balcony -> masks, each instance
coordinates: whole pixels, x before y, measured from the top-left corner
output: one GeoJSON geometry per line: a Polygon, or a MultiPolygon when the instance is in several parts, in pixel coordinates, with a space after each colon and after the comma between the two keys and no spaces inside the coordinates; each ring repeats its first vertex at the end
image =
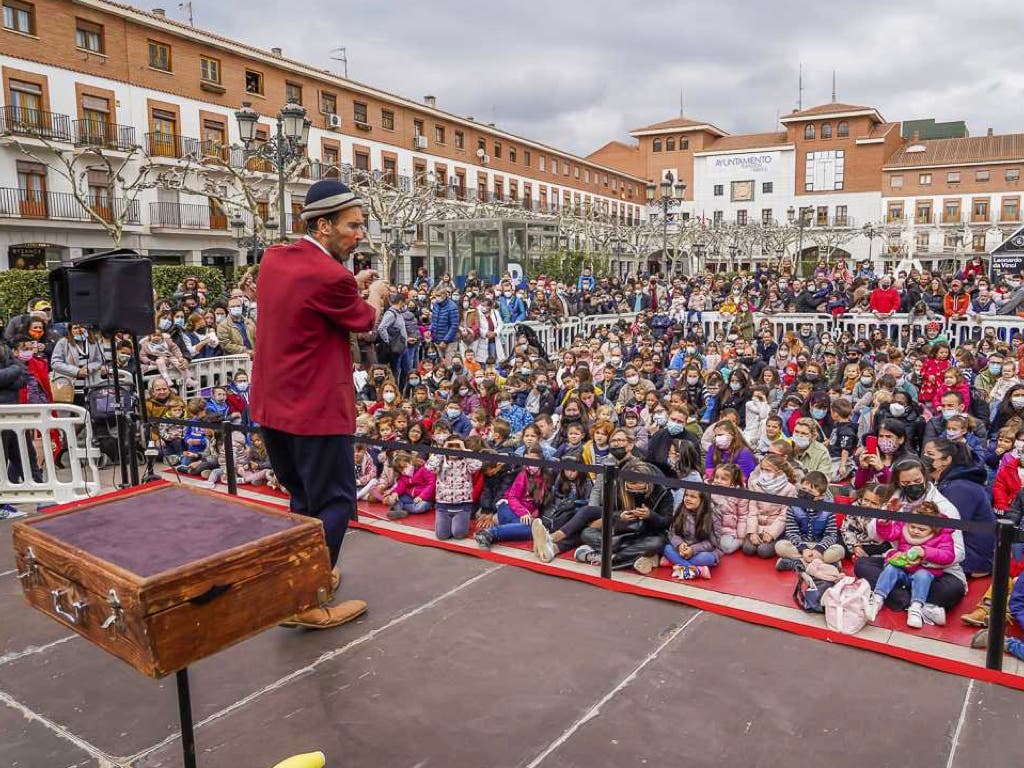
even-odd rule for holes
{"type": "Polygon", "coordinates": [[[991,218],[990,213],[986,212],[984,213],[972,213],[970,221],[973,223],[991,223],[991,218]]]}
{"type": "Polygon", "coordinates": [[[72,122],[69,116],[36,109],[30,109],[14,106],[4,106],[0,111],[0,135],[9,135],[40,138],[45,140],[72,143],[72,122]]]}
{"type": "Polygon", "coordinates": [[[200,157],[200,141],[195,138],[166,133],[146,133],[146,151],[153,158],[164,158],[179,159],[187,157],[200,157]]]}
{"type": "Polygon", "coordinates": [[[914,223],[917,225],[929,225],[933,223],[933,217],[930,212],[926,213],[918,212],[914,218],[914,223]]]}
{"type": "Polygon", "coordinates": [[[959,211],[944,211],[942,215],[942,224],[959,224],[963,223],[963,218],[961,212],[959,211]]]}
{"type": "MultiPolygon", "coordinates": [[[[72,193],[47,192],[17,188],[0,188],[0,218],[16,218],[41,220],[85,222],[96,223],[94,218],[78,201],[72,193]]],[[[103,221],[111,222],[124,216],[124,224],[136,225],[140,223],[138,200],[126,201],[118,198],[110,199],[95,197],[92,202],[92,208],[103,221]]]]}
{"type": "Polygon", "coordinates": [[[196,204],[165,202],[151,202],[150,207],[150,228],[155,229],[171,229],[227,232],[229,227],[228,218],[223,212],[206,204],[196,204]]]}
{"type": "Polygon", "coordinates": [[[1019,209],[1015,210],[1002,209],[1000,215],[1000,222],[1013,223],[1021,222],[1021,214],[1019,209]]]}
{"type": "Polygon", "coordinates": [[[95,147],[103,149],[125,152],[130,152],[138,146],[134,127],[110,123],[87,120],[73,120],[75,143],[77,147],[95,147]]]}
{"type": "Polygon", "coordinates": [[[886,217],[886,224],[900,226],[904,225],[904,216],[902,212],[896,213],[890,212],[886,217]]]}

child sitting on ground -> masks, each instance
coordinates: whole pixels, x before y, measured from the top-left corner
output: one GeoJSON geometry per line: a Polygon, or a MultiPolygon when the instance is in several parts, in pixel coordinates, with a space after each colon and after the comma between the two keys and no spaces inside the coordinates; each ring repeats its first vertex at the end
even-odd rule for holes
{"type": "MultiPolygon", "coordinates": [[[[477,506],[476,523],[477,530],[483,530],[497,526],[497,506],[505,497],[509,488],[515,480],[520,468],[503,462],[496,461],[484,463],[481,471],[482,487],[477,506]]],[[[484,448],[482,452],[498,455],[496,450],[489,448],[484,448]]]]}
{"type": "Polygon", "coordinates": [[[357,500],[364,500],[377,484],[377,466],[365,444],[357,442],[354,446],[354,453],[356,476],[357,500]]]}
{"type": "Polygon", "coordinates": [[[839,542],[838,527],[833,513],[805,508],[800,503],[801,499],[819,501],[824,499],[828,491],[828,480],[823,473],[815,470],[807,473],[801,482],[797,491],[797,501],[789,507],[786,515],[784,536],[776,542],[775,551],[779,558],[776,564],[776,570],[797,570],[816,559],[832,564],[840,562],[846,551],[839,542]]]}
{"type": "MultiPolygon", "coordinates": [[[[744,554],[768,559],[775,554],[775,543],[785,530],[788,505],[764,500],[749,500],[748,505],[748,515],[742,549],[744,554]]],[[[765,457],[751,476],[750,489],[771,495],[790,497],[796,496],[795,473],[791,465],[784,456],[772,453],[765,457]]]]}
{"type": "Polygon", "coordinates": [[[397,481],[389,490],[384,500],[390,507],[387,515],[388,519],[395,520],[403,519],[410,514],[424,514],[432,508],[435,495],[436,476],[417,457],[406,453],[397,453],[392,461],[392,466],[396,473],[397,481]]]}
{"type": "MultiPolygon", "coordinates": [[[[504,498],[496,504],[496,525],[489,528],[478,530],[474,537],[478,545],[484,549],[489,549],[494,542],[527,540],[531,538],[531,527],[534,519],[539,518],[549,483],[543,471],[538,466],[521,466],[504,498]]],[[[543,459],[543,453],[539,445],[526,450],[524,458],[543,459]]]]}
{"type": "MultiPolygon", "coordinates": [[[[212,468],[208,477],[208,486],[212,488],[219,483],[227,484],[227,457],[228,443],[224,438],[223,433],[220,429],[216,429],[211,440],[211,447],[216,457],[216,466],[212,468]]],[[[247,461],[248,455],[244,434],[236,430],[230,431],[231,439],[231,449],[233,453],[233,460],[236,467],[243,467],[247,461]]]]}
{"type": "MultiPolygon", "coordinates": [[[[711,498],[712,506],[720,533],[718,547],[723,554],[730,554],[740,549],[746,536],[747,519],[749,514],[748,500],[712,493],[711,498]]],[[[744,488],[742,472],[736,464],[724,464],[716,468],[711,485],[738,488],[744,488]]]]}
{"type": "MultiPolygon", "coordinates": [[[[160,423],[158,429],[161,449],[166,462],[170,465],[178,464],[184,451],[184,442],[185,426],[176,424],[166,424],[160,423]]],[[[184,419],[184,405],[180,400],[168,405],[164,416],[173,419],[184,419]]]]}
{"type": "Polygon", "coordinates": [[[227,401],[227,391],[224,387],[216,386],[211,393],[211,397],[207,399],[205,403],[206,411],[219,416],[223,419],[227,419],[229,408],[227,401]]]}
{"type": "MultiPolygon", "coordinates": [[[[874,556],[882,554],[892,547],[888,542],[879,543],[869,533],[870,518],[847,514],[844,518],[840,531],[847,557],[854,558],[874,556]]],[[[888,486],[878,483],[869,483],[859,490],[856,505],[876,509],[882,509],[889,497],[888,486]]]]}
{"type": "MultiPolygon", "coordinates": [[[[435,497],[436,501],[435,532],[438,539],[464,538],[468,535],[470,520],[474,509],[473,496],[474,474],[482,468],[482,462],[476,459],[446,456],[435,454],[430,456],[426,466],[437,478],[435,497]]],[[[462,436],[449,434],[442,447],[453,450],[465,450],[465,445],[462,436]]]]}
{"type": "Polygon", "coordinates": [[[772,443],[777,440],[784,439],[782,418],[775,414],[771,414],[766,420],[764,426],[764,430],[754,447],[755,458],[763,459],[769,452],[772,443]]]}
{"type": "MultiPolygon", "coordinates": [[[[953,563],[956,556],[951,529],[917,523],[877,520],[876,529],[879,539],[894,543],[894,548],[885,554],[886,563],[876,583],[873,595],[870,600],[867,614],[870,621],[874,621],[887,596],[898,584],[909,585],[911,592],[911,602],[906,621],[909,628],[921,628],[924,622],[923,607],[927,601],[932,582],[947,567],[953,563]]],[[[943,517],[934,502],[924,501],[915,513],[939,519],[943,517]]]]}
{"type": "Polygon", "coordinates": [[[241,457],[236,456],[236,461],[239,468],[239,481],[244,484],[257,486],[264,485],[270,486],[270,482],[274,477],[267,453],[262,434],[253,433],[250,444],[241,457]]]}
{"type": "Polygon", "coordinates": [[[687,488],[669,529],[669,540],[663,551],[663,556],[673,564],[672,577],[678,579],[711,578],[711,568],[718,565],[722,552],[719,548],[720,530],[716,530],[718,519],[714,513],[710,494],[687,488]]]}
{"type": "Polygon", "coordinates": [[[201,398],[192,398],[187,404],[188,420],[192,423],[183,431],[183,447],[178,468],[188,474],[199,474],[198,466],[207,448],[207,429],[205,413],[205,401],[201,398]]]}

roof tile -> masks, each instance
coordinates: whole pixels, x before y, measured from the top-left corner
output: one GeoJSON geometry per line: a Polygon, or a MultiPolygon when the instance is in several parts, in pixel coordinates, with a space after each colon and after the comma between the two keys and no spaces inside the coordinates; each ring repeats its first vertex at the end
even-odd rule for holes
{"type": "Polygon", "coordinates": [[[886,167],[922,167],[993,161],[1024,161],[1024,133],[1000,135],[928,140],[907,144],[895,152],[886,163],[886,167]],[[910,146],[924,146],[924,151],[908,152],[910,146]]]}

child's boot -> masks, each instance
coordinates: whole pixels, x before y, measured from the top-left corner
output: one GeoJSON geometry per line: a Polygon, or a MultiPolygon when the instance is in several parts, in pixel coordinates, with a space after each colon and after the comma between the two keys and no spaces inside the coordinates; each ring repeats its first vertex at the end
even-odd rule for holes
{"type": "Polygon", "coordinates": [[[990,605],[987,600],[983,600],[971,611],[961,616],[961,621],[969,626],[982,627],[987,627],[989,623],[990,605]]]}
{"type": "Polygon", "coordinates": [[[913,602],[908,610],[907,621],[907,627],[918,629],[923,627],[923,604],[920,602],[913,602]]]}
{"type": "Polygon", "coordinates": [[[884,597],[874,592],[869,599],[866,614],[868,621],[874,622],[884,603],[884,597]]]}

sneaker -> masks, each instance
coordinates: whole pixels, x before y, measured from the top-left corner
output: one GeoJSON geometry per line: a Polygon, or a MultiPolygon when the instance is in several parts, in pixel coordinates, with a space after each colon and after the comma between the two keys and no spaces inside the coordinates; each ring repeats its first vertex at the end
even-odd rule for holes
{"type": "Polygon", "coordinates": [[[869,599],[866,613],[867,621],[874,622],[884,603],[884,597],[876,593],[874,593],[869,599]]]}
{"type": "Polygon", "coordinates": [[[395,506],[388,510],[386,515],[389,520],[400,520],[408,517],[408,512],[400,506],[395,506]]]}
{"type": "Polygon", "coordinates": [[[1016,658],[1024,661],[1024,643],[1019,638],[1013,637],[1007,637],[1005,643],[1005,650],[1016,658]]]}
{"type": "Polygon", "coordinates": [[[946,613],[945,609],[937,605],[925,603],[922,609],[923,618],[926,624],[934,626],[946,626],[946,613]]]}
{"type": "Polygon", "coordinates": [[[366,612],[367,604],[360,600],[349,600],[336,605],[309,609],[280,624],[281,627],[315,629],[329,629],[354,620],[366,612]]]}
{"type": "Polygon", "coordinates": [[[912,603],[908,611],[906,623],[908,627],[916,629],[922,628],[923,624],[923,616],[922,603],[912,603]]]}
{"type": "Polygon", "coordinates": [[[775,567],[776,571],[795,571],[800,570],[800,561],[792,558],[788,558],[780,557],[777,561],[775,567]]]}
{"type": "Polygon", "coordinates": [[[988,645],[989,632],[988,628],[978,630],[972,637],[971,642],[971,648],[976,649],[987,649],[988,645]]]}
{"type": "Polygon", "coordinates": [[[635,570],[643,575],[648,575],[658,564],[661,556],[657,554],[641,555],[634,561],[633,566],[635,570]]]}
{"type": "Polygon", "coordinates": [[[574,559],[578,562],[593,565],[600,564],[600,554],[592,547],[588,545],[582,545],[575,550],[574,555],[574,559]]]}
{"type": "Polygon", "coordinates": [[[475,541],[480,548],[484,550],[490,550],[493,543],[493,539],[492,535],[489,531],[483,530],[475,533],[474,538],[475,541]]]}
{"type": "Polygon", "coordinates": [[[672,579],[685,580],[685,567],[678,565],[674,565],[672,569],[671,576],[672,579]]]}
{"type": "Polygon", "coordinates": [[[699,578],[704,579],[711,579],[711,571],[710,567],[706,566],[697,566],[695,569],[699,578]]]}
{"type": "Polygon", "coordinates": [[[28,514],[19,510],[11,504],[0,505],[0,520],[7,519],[15,519],[24,517],[28,514]]]}
{"type": "Polygon", "coordinates": [[[533,549],[538,559],[545,563],[551,562],[558,555],[558,550],[550,533],[539,518],[535,518],[531,525],[531,531],[534,546],[533,549]]]}
{"type": "Polygon", "coordinates": [[[969,626],[982,627],[987,627],[989,623],[989,615],[990,611],[989,606],[984,603],[980,603],[974,610],[961,616],[961,621],[969,626]]]}

